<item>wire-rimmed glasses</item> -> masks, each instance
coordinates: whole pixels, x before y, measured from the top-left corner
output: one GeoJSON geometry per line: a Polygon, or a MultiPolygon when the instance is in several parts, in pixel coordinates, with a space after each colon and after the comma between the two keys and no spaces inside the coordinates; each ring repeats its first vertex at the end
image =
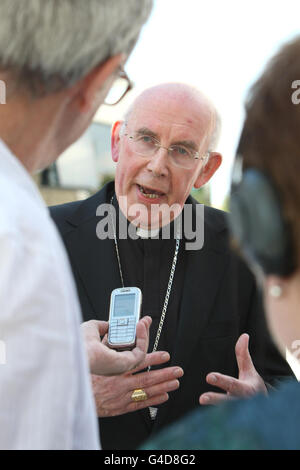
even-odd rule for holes
{"type": "Polygon", "coordinates": [[[111,88],[106,97],[104,101],[104,104],[111,106],[118,104],[133,87],[133,82],[129,78],[123,68],[119,68],[118,72],[118,76],[113,83],[111,88]]]}
{"type": "Polygon", "coordinates": [[[204,156],[200,156],[199,152],[196,151],[182,144],[174,144],[169,147],[162,146],[158,140],[152,136],[146,135],[140,135],[132,136],[125,133],[124,136],[127,136],[131,144],[133,151],[139,155],[145,158],[152,158],[159,149],[162,148],[166,150],[171,158],[172,163],[177,166],[183,168],[192,169],[195,165],[195,160],[204,160],[206,164],[209,157],[209,150],[204,156]]]}

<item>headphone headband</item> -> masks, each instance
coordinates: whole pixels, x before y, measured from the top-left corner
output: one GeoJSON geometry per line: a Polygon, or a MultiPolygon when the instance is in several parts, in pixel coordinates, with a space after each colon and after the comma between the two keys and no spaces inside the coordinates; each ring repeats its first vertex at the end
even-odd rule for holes
{"type": "Polygon", "coordinates": [[[238,156],[235,162],[232,181],[230,225],[232,233],[251,265],[259,265],[265,274],[273,274],[281,276],[289,276],[295,268],[292,245],[291,234],[284,217],[278,194],[270,177],[257,169],[251,167],[243,172],[242,165],[243,161],[241,156],[238,156]]]}

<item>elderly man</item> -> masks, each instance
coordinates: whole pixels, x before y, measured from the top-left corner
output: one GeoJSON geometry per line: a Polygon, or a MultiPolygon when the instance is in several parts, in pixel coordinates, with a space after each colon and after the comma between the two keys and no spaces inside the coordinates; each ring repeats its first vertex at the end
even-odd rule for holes
{"type": "MultiPolygon", "coordinates": [[[[232,214],[231,218],[233,233],[243,255],[258,276],[266,308],[266,315],[271,333],[283,355],[288,351],[292,355],[295,368],[299,371],[299,352],[300,324],[299,320],[300,264],[300,227],[299,222],[300,200],[300,188],[298,178],[300,170],[299,140],[300,110],[297,102],[295,77],[300,77],[300,40],[299,36],[281,47],[269,61],[263,73],[250,89],[246,100],[245,119],[237,148],[236,160],[233,173],[231,198],[232,214]]],[[[142,448],[154,450],[162,449],[251,450],[300,450],[300,386],[298,380],[290,380],[267,397],[260,395],[247,400],[235,400],[203,413],[199,410],[164,430],[160,436],[144,444],[142,448]]]]}
{"type": "MultiPolygon", "coordinates": [[[[0,116],[0,311],[0,326],[1,344],[6,347],[6,365],[1,365],[0,388],[0,449],[99,449],[97,422],[87,364],[80,335],[80,309],[68,261],[56,229],[30,176],[35,171],[48,165],[87,128],[96,110],[103,101],[137,39],[140,29],[150,13],[151,0],[127,0],[125,9],[123,0],[86,0],[83,7],[82,0],[26,0],[2,0],[0,6],[0,75],[1,85],[5,84],[6,98],[1,97],[0,116]]],[[[149,318],[139,324],[137,346],[132,352],[118,353],[109,349],[99,341],[100,334],[105,334],[108,326],[102,322],[87,323],[83,328],[87,343],[91,371],[103,374],[120,373],[137,366],[146,356],[149,318]]]]}
{"type": "Polygon", "coordinates": [[[171,353],[171,366],[179,366],[184,370],[179,389],[172,393],[169,400],[158,408],[151,406],[151,400],[160,390],[158,374],[164,369],[153,369],[154,362],[148,361],[149,369],[138,374],[127,373],[117,377],[93,377],[93,383],[99,417],[102,443],[105,449],[131,449],[136,447],[148,436],[195,407],[200,403],[216,403],[233,395],[247,395],[266,390],[263,379],[269,381],[272,377],[291,373],[289,368],[274,350],[262,321],[263,315],[257,298],[254,279],[246,267],[229,250],[225,215],[220,211],[205,207],[204,213],[189,195],[193,186],[199,188],[210,179],[221,163],[221,155],[213,149],[216,139],[218,120],[213,106],[200,92],[186,85],[173,83],[160,85],[145,91],[133,104],[124,121],[117,122],[112,128],[112,158],[117,164],[115,181],[84,202],[77,202],[52,208],[52,215],[61,233],[71,261],[85,319],[108,319],[110,292],[121,285],[139,287],[143,294],[142,314],[151,316],[153,321],[150,332],[150,351],[161,348],[171,353]],[[236,345],[237,363],[233,348],[242,332],[248,332],[251,337],[250,347],[255,365],[262,377],[256,372],[249,355],[247,336],[243,335],[236,345]],[[191,242],[191,232],[201,234],[204,229],[204,244],[191,242]],[[110,216],[104,212],[109,204],[112,228],[104,238],[103,227],[110,222],[110,216]],[[133,391],[142,388],[144,401],[135,403],[133,391]],[[177,221],[186,212],[181,233],[177,221]],[[167,223],[171,236],[162,236],[167,223]],[[228,392],[220,394],[215,385],[228,392]],[[124,225],[127,229],[129,237],[124,236],[124,225]],[[212,370],[220,374],[207,375],[212,370]]]}

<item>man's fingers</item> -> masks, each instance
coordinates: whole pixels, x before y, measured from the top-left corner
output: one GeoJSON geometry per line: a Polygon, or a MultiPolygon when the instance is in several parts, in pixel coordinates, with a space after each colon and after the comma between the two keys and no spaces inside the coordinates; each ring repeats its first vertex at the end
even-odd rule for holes
{"type": "Polygon", "coordinates": [[[156,406],[161,404],[165,402],[169,399],[169,395],[167,393],[163,393],[163,394],[156,396],[150,398],[144,401],[136,402],[131,401],[128,406],[127,408],[127,412],[130,412],[140,410],[150,406],[156,406]]]}
{"type": "Polygon", "coordinates": [[[158,351],[151,353],[147,354],[145,359],[137,368],[132,371],[130,371],[130,373],[134,373],[147,368],[147,367],[156,365],[160,365],[169,361],[170,359],[170,354],[164,351],[158,351]]]}
{"type": "Polygon", "coordinates": [[[172,367],[168,367],[163,369],[146,372],[134,375],[130,378],[130,382],[128,382],[128,385],[132,390],[141,388],[143,389],[172,380],[181,378],[183,375],[183,371],[180,367],[174,366],[172,367]]]}
{"type": "Polygon", "coordinates": [[[142,363],[145,359],[148,348],[149,342],[149,330],[152,320],[148,315],[138,322],[136,329],[136,345],[134,349],[130,351],[120,352],[120,360],[121,368],[120,373],[133,370],[142,363]]]}
{"type": "Polygon", "coordinates": [[[154,406],[164,402],[168,399],[168,392],[171,392],[179,388],[179,380],[170,380],[172,381],[165,382],[161,384],[150,387],[144,387],[143,389],[147,395],[148,399],[142,402],[132,402],[131,395],[132,395],[132,391],[128,394],[129,403],[128,407],[130,411],[144,408],[147,406],[154,406]]]}
{"type": "Polygon", "coordinates": [[[160,384],[145,388],[144,389],[144,390],[147,394],[148,398],[154,397],[162,394],[165,392],[170,392],[175,390],[179,388],[180,384],[178,380],[173,380],[165,382],[164,382],[160,384]]]}
{"type": "Polygon", "coordinates": [[[211,373],[207,375],[206,380],[209,384],[220,388],[234,396],[247,396],[248,392],[248,387],[244,383],[237,379],[233,377],[225,375],[218,373],[211,373]]]}
{"type": "Polygon", "coordinates": [[[215,405],[234,399],[234,397],[222,393],[208,392],[206,393],[201,395],[199,399],[199,403],[202,405],[215,405]]]}
{"type": "Polygon", "coordinates": [[[107,416],[115,416],[136,411],[153,406],[157,406],[161,404],[166,402],[169,398],[169,397],[168,393],[162,393],[162,394],[148,398],[149,399],[143,401],[135,402],[131,400],[125,407],[115,409],[112,411],[108,411],[106,415],[107,416]]]}
{"type": "Polygon", "coordinates": [[[100,321],[92,320],[90,321],[94,322],[97,327],[99,333],[101,337],[107,334],[108,330],[108,326],[109,326],[108,322],[104,321],[100,321]]]}
{"type": "Polygon", "coordinates": [[[149,329],[152,322],[152,321],[151,317],[147,316],[146,316],[137,323],[136,330],[136,345],[135,349],[139,349],[141,351],[145,354],[147,353],[149,342],[149,329]]]}
{"type": "Polygon", "coordinates": [[[242,334],[239,338],[236,344],[235,349],[236,357],[239,370],[240,374],[246,374],[253,371],[256,373],[255,367],[254,366],[250,355],[248,346],[249,344],[249,335],[247,334],[242,334]]]}
{"type": "Polygon", "coordinates": [[[100,336],[98,335],[103,336],[107,333],[108,329],[108,322],[95,320],[88,320],[90,321],[83,322],[81,325],[81,329],[85,338],[91,339],[95,339],[96,341],[100,341],[100,336]]]}

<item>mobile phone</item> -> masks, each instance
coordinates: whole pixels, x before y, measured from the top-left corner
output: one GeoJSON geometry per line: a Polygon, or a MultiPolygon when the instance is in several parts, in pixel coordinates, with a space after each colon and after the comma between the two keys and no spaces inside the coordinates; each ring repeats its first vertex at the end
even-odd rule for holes
{"type": "Polygon", "coordinates": [[[128,287],[122,288],[114,289],[111,294],[109,318],[108,343],[108,346],[114,349],[121,350],[130,350],[135,346],[136,340],[136,325],[140,318],[142,298],[142,294],[140,289],[136,287],[128,287]]]}

